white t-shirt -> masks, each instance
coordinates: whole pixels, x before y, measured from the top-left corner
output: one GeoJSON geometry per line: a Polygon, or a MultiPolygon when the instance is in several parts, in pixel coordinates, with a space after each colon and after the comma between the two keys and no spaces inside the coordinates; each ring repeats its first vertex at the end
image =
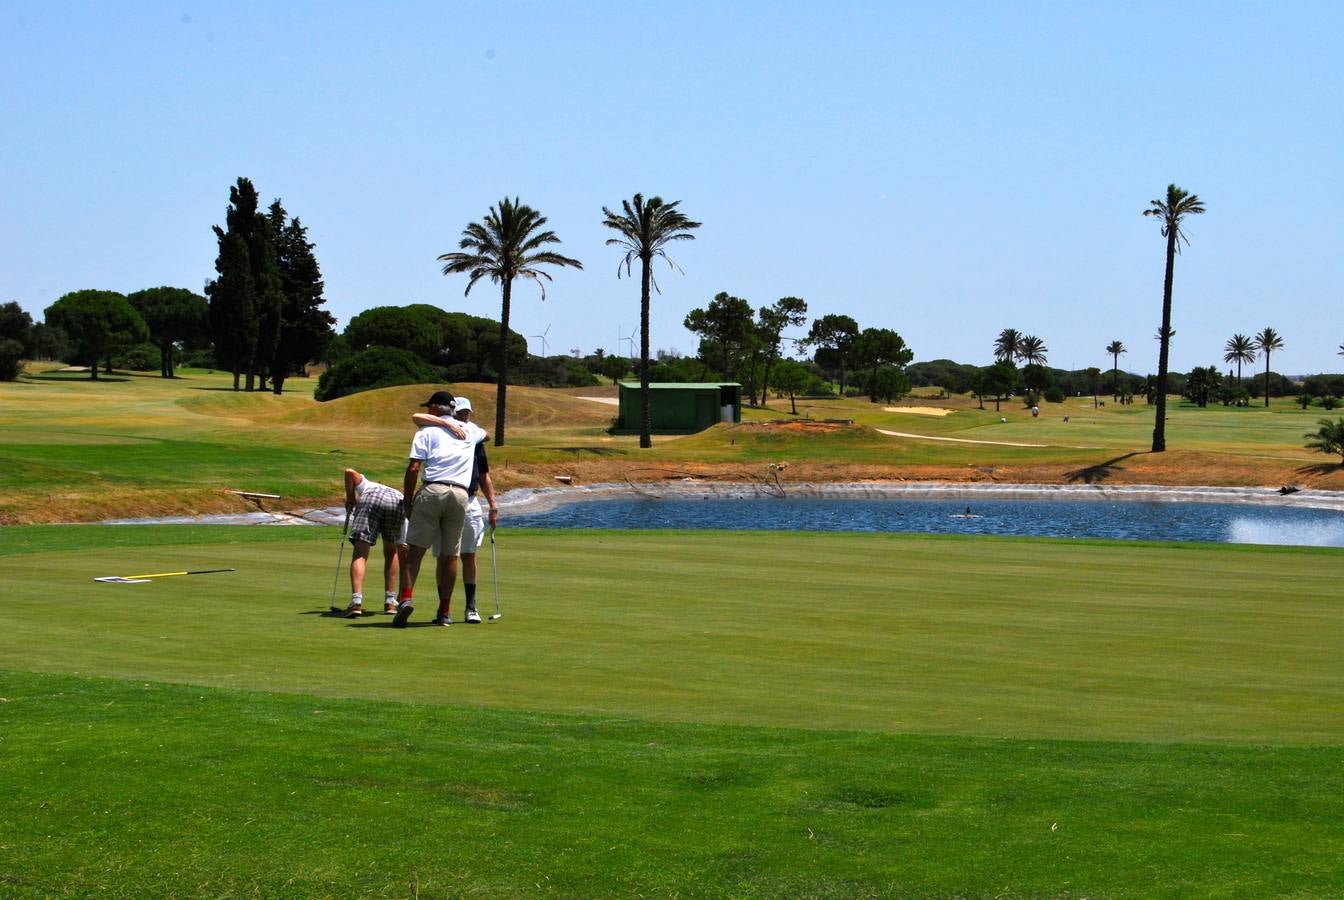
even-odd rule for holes
{"type": "Polygon", "coordinates": [[[363,476],[360,481],[354,487],[355,494],[357,499],[361,499],[366,490],[388,487],[363,476]]]}
{"type": "Polygon", "coordinates": [[[414,437],[409,454],[409,459],[423,460],[422,483],[437,482],[448,482],[467,487],[471,480],[475,444],[486,436],[484,430],[472,422],[460,423],[466,433],[466,439],[458,439],[447,429],[437,426],[426,426],[419,429],[414,437]]]}

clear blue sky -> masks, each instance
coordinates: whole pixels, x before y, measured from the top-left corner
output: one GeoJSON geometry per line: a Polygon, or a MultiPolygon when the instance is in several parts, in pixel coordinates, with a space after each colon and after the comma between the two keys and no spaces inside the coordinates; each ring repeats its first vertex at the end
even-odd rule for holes
{"type": "Polygon", "coordinates": [[[87,287],[127,292],[164,283],[200,291],[212,272],[230,185],[242,174],[308,225],[339,325],[369,306],[422,302],[497,318],[498,288],[441,275],[437,259],[502,196],[516,196],[541,211],[585,270],[557,272],[544,304],[531,283],[515,291],[512,324],[523,335],[547,334],[550,352],[616,350],[638,323],[638,279],[617,279],[618,250],[604,246],[601,209],[639,192],[675,200],[704,227],[672,252],[685,274],[662,268],[653,305],[652,346],[694,354],[697,340],[681,327],[686,312],[725,290],[760,307],[786,295],[804,297],[812,317],[835,312],[902,333],[916,357],[988,364],[993,338],[1006,326],[1043,338],[1053,367],[1109,366],[1105,344],[1124,341],[1123,369],[1155,372],[1163,257],[1159,226],[1140,212],[1173,181],[1203,198],[1209,213],[1189,221],[1191,245],[1177,262],[1172,368],[1219,364],[1227,338],[1273,326],[1286,340],[1272,367],[1287,375],[1340,370],[1344,135],[1344,4],[1330,3],[430,3],[75,3],[11,0],[0,5],[0,174],[0,301],[17,300],[36,317],[62,293],[87,287]]]}

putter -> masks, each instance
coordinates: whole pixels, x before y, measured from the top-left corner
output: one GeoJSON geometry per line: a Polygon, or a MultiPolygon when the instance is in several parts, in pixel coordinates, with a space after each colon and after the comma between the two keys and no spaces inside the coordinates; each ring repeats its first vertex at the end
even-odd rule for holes
{"type": "Polygon", "coordinates": [[[342,612],[343,608],[336,606],[334,602],[337,588],[339,581],[345,543],[351,516],[351,510],[347,508],[341,535],[340,545],[329,605],[331,612],[342,612]]]}
{"type": "Polygon", "coordinates": [[[498,584],[496,554],[495,530],[493,527],[490,534],[492,574],[492,581],[494,588],[494,596],[496,609],[495,613],[488,617],[488,621],[494,621],[502,617],[502,612],[500,606],[499,588],[498,584]]]}

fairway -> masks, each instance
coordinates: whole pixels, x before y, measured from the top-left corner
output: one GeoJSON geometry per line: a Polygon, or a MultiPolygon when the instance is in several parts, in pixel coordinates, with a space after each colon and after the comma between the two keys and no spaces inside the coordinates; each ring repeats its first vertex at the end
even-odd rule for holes
{"type": "MultiPolygon", "coordinates": [[[[808,398],[794,417],[786,400],[773,398],[769,407],[745,408],[741,425],[720,424],[693,435],[658,435],[651,450],[639,450],[637,435],[607,435],[612,407],[583,398],[609,388],[546,389],[517,385],[509,392],[507,445],[490,449],[497,489],[555,487],[557,475],[575,484],[658,481],[689,476],[742,483],[779,478],[783,484],[883,481],[1201,485],[1344,488],[1344,468],[1303,448],[1303,433],[1315,428],[1320,410],[1304,411],[1281,399],[1272,408],[1204,408],[1174,401],[1169,408],[1169,451],[1147,453],[1153,410],[1145,405],[1093,407],[1090,396],[1047,405],[1036,419],[1017,401],[980,410],[972,397],[908,401],[951,412],[940,417],[896,410],[858,398],[808,398]],[[816,426],[829,419],[851,424],[816,426]]],[[[100,381],[35,365],[23,382],[0,383],[0,524],[95,521],[153,515],[240,511],[248,507],[229,488],[282,495],[279,509],[296,511],[339,503],[341,470],[350,465],[385,483],[398,483],[411,435],[410,416],[433,386],[386,387],[319,404],[312,397],[313,379],[291,378],[283,395],[231,391],[228,374],[185,369],[174,380],[128,372],[100,381]]],[[[494,385],[458,384],[453,389],[474,398],[476,420],[494,427],[494,385]]]]}
{"type": "MultiPolygon", "coordinates": [[[[1139,864],[1151,895],[1332,896],[1344,890],[1339,795],[1344,789],[1344,612],[1338,599],[1344,553],[1328,549],[857,534],[501,531],[497,547],[504,618],[493,624],[431,628],[423,596],[411,628],[394,630],[387,615],[347,621],[327,614],[340,534],[329,527],[22,526],[5,529],[6,631],[0,650],[0,813],[13,827],[0,844],[0,874],[10,895],[398,896],[651,894],[737,896],[1128,896],[1139,864]],[[94,577],[230,567],[236,571],[134,584],[94,583],[94,577]]],[[[492,607],[488,564],[482,569],[481,607],[492,607]]]]}
{"type": "MultiPolygon", "coordinates": [[[[290,692],[729,724],[973,735],[1118,740],[1344,743],[1344,613],[1335,590],[1344,577],[1344,552],[1273,548],[961,539],[909,535],[505,532],[499,539],[504,620],[481,626],[428,627],[433,605],[422,600],[410,630],[396,632],[385,615],[349,621],[326,616],[338,543],[335,530],[222,528],[235,542],[202,528],[89,528],[77,529],[94,547],[2,557],[11,582],[8,667],[290,692]],[[233,566],[236,572],[129,585],[91,582],[129,568],[133,572],[233,566]],[[99,549],[102,534],[128,541],[138,532],[143,546],[99,549]]],[[[491,603],[487,566],[480,604],[491,603]]]]}

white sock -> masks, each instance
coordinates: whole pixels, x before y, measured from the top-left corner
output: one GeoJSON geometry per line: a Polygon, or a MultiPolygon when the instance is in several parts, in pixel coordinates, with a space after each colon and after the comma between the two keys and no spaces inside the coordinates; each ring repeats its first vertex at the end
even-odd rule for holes
{"type": "Polygon", "coordinates": [[[357,592],[352,594],[352,605],[358,606],[362,606],[362,593],[357,592]]]}
{"type": "Polygon", "coordinates": [[[394,591],[385,591],[385,605],[396,605],[396,596],[394,591]]]}

